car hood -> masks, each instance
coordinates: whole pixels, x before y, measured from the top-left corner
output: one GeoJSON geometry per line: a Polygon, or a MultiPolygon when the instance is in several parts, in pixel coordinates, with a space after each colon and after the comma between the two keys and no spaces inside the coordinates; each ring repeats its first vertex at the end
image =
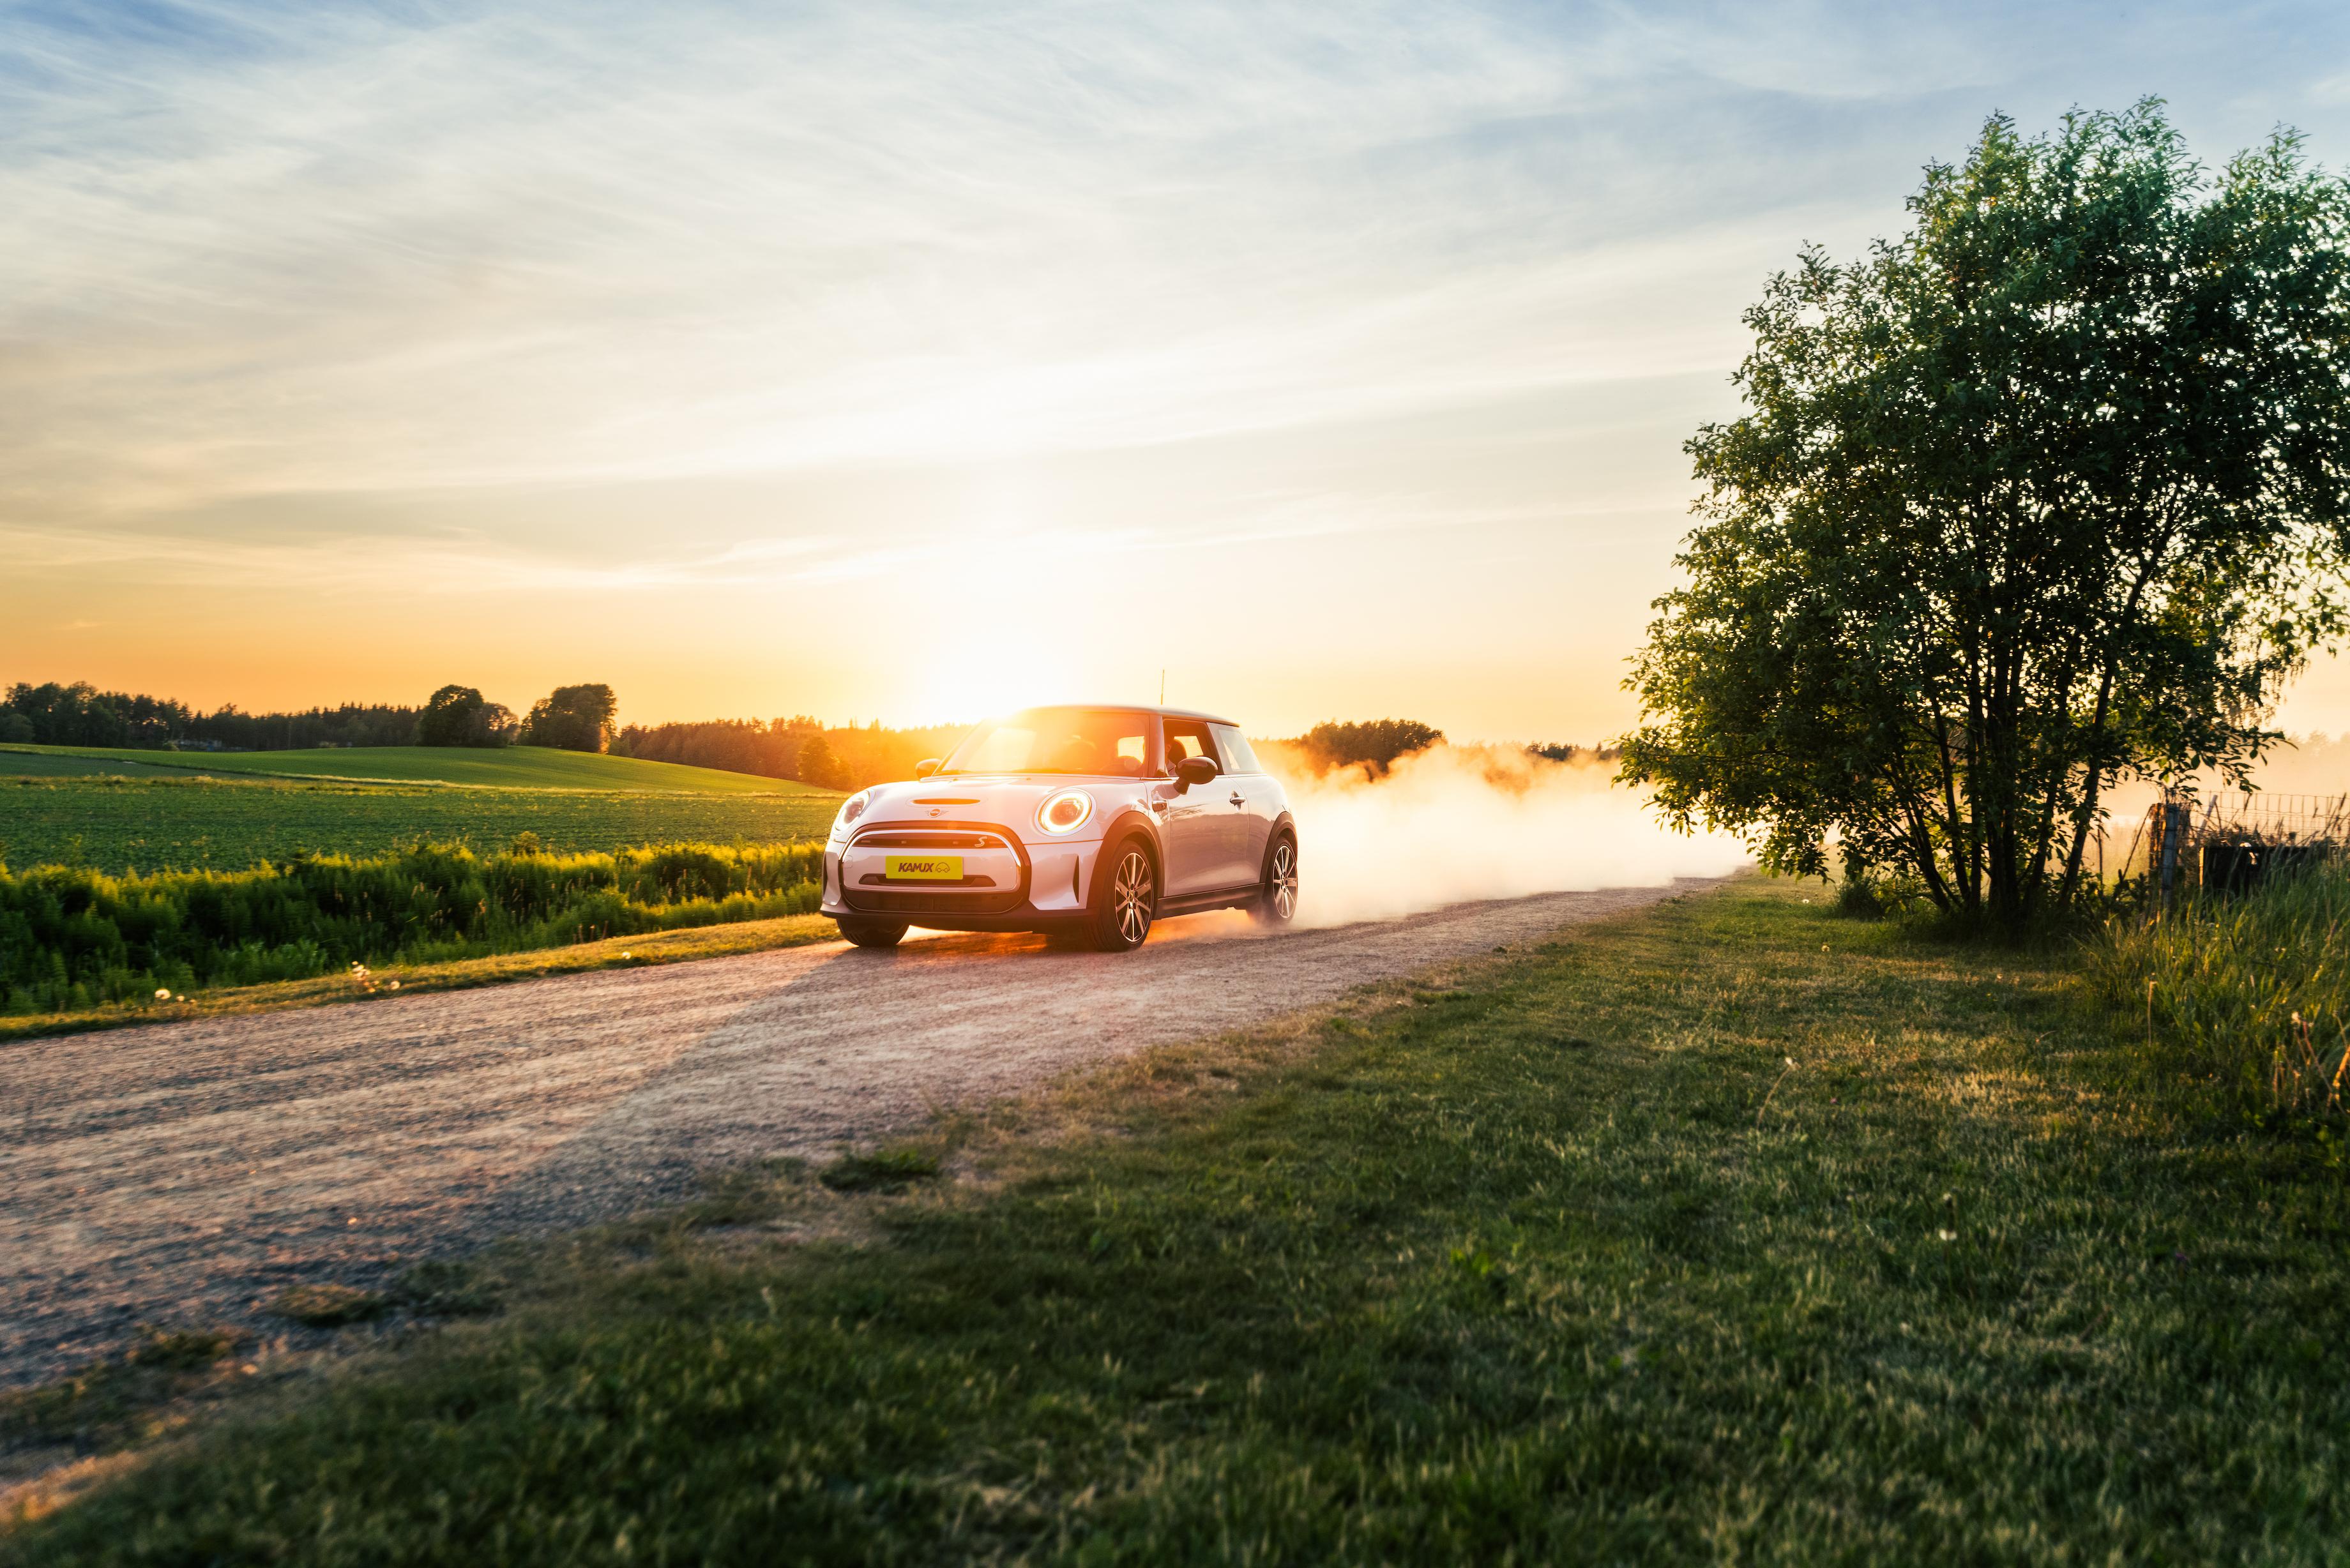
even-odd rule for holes
{"type": "Polygon", "coordinates": [[[1096,815],[1074,838],[1096,837],[1109,816],[1123,805],[1143,797],[1157,781],[1059,774],[965,774],[872,786],[868,805],[855,826],[860,828],[877,822],[921,823],[931,821],[987,823],[1013,830],[1027,840],[1049,840],[1035,826],[1035,811],[1045,797],[1066,789],[1081,787],[1095,797],[1096,815]]]}

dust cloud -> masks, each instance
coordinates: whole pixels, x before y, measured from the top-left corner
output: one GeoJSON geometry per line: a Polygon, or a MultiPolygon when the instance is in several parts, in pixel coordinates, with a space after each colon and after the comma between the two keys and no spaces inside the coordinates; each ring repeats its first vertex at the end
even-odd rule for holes
{"type": "Polygon", "coordinates": [[[1752,859],[1744,846],[1728,835],[1677,836],[1660,824],[1640,793],[1611,785],[1612,765],[1558,763],[1513,748],[1440,745],[1399,760],[1383,779],[1355,767],[1318,775],[1290,748],[1260,744],[1264,763],[1288,789],[1301,843],[1299,926],[1324,927],[1408,915],[1452,904],[1544,893],[1664,884],[1676,877],[1725,876],[1752,859]]]}

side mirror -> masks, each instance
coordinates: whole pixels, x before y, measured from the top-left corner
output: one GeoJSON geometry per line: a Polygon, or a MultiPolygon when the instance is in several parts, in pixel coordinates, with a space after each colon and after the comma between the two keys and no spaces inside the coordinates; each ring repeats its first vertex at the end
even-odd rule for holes
{"type": "Polygon", "coordinates": [[[942,764],[942,759],[932,758],[919,762],[914,768],[914,777],[919,780],[925,778],[939,771],[942,764]]]}
{"type": "Polygon", "coordinates": [[[1214,759],[1202,755],[1186,757],[1178,763],[1174,771],[1179,788],[1179,793],[1195,785],[1203,785],[1211,782],[1218,775],[1220,770],[1214,759]]]}

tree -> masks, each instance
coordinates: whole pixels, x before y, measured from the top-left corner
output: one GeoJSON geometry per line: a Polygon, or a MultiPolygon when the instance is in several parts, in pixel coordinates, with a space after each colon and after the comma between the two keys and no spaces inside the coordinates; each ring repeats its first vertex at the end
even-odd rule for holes
{"type": "Polygon", "coordinates": [[[1929,166],[1906,235],[1847,267],[1809,249],[1744,317],[1756,340],[1736,378],[1751,410],[1688,443],[1705,492],[1680,563],[1690,582],[1664,598],[1627,683],[1643,705],[1619,776],[1650,784],[1670,821],[1744,832],[1771,869],[1823,874],[1831,834],[1852,872],[1890,872],[1943,909],[2018,929],[2078,895],[2084,846],[2117,777],[2174,781],[2208,767],[2238,783],[2277,733],[2262,727],[2282,686],[2343,623],[2339,589],[2350,550],[2345,456],[2350,431],[2350,204],[2342,183],[2308,166],[2289,132],[2207,176],[2149,99],[2123,115],[2075,114],[2034,140],[1993,117],[1962,167],[1929,166]]]}
{"type": "Polygon", "coordinates": [[[598,683],[560,687],[533,706],[522,736],[524,744],[595,753],[606,753],[616,732],[616,699],[611,686],[598,683]]]}
{"type": "Polygon", "coordinates": [[[799,781],[819,788],[835,789],[845,787],[845,774],[824,732],[819,729],[809,734],[801,742],[796,761],[796,775],[799,781]]]}
{"type": "Polygon", "coordinates": [[[1420,722],[1406,720],[1383,720],[1359,722],[1326,722],[1314,727],[1295,743],[1318,770],[1325,771],[1361,763],[1371,777],[1383,776],[1399,757],[1427,749],[1444,741],[1443,732],[1420,722]]]}
{"type": "Polygon", "coordinates": [[[452,684],[436,690],[415,722],[416,743],[426,746],[497,747],[514,743],[515,727],[513,713],[502,704],[488,702],[477,690],[452,684]]]}

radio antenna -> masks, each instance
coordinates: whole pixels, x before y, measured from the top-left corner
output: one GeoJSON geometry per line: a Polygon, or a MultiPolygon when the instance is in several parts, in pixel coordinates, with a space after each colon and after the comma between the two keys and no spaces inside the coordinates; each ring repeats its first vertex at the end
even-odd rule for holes
{"type": "Polygon", "coordinates": [[[1159,693],[1159,705],[1163,707],[1165,702],[1166,670],[1163,667],[1160,672],[1159,693]]]}

